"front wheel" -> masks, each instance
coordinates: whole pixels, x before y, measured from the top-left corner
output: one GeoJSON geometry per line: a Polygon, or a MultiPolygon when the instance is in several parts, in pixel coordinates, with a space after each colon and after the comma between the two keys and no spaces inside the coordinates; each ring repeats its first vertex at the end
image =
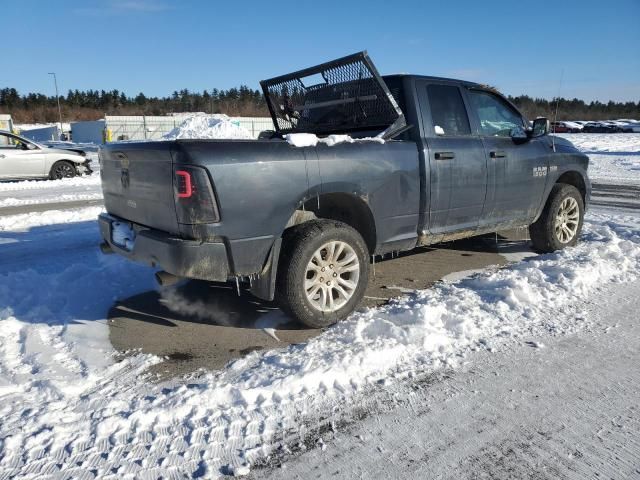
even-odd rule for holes
{"type": "Polygon", "coordinates": [[[538,220],[529,227],[531,241],[535,249],[542,252],[551,252],[576,245],[582,228],[584,215],[584,202],[582,196],[576,187],[567,184],[557,183],[552,189],[543,211],[538,220]]]}
{"type": "Polygon", "coordinates": [[[362,237],[355,229],[341,222],[332,220],[318,220],[302,224],[285,232],[277,279],[277,297],[282,309],[301,322],[312,328],[320,328],[328,326],[347,317],[355,308],[364,295],[368,283],[369,265],[368,250],[362,237]]]}
{"type": "Polygon", "coordinates": [[[76,170],[74,165],[70,162],[63,160],[55,162],[52,167],[49,176],[50,180],[51,179],[73,178],[76,174],[76,170]]]}

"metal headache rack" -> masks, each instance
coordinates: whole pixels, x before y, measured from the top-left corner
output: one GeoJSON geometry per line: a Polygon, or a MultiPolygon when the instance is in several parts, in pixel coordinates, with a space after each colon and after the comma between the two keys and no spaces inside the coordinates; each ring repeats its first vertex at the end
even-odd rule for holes
{"type": "Polygon", "coordinates": [[[260,82],[277,132],[281,134],[300,133],[328,134],[355,131],[386,130],[383,137],[387,138],[404,129],[406,124],[403,113],[365,51],[316,66],[260,82]]]}

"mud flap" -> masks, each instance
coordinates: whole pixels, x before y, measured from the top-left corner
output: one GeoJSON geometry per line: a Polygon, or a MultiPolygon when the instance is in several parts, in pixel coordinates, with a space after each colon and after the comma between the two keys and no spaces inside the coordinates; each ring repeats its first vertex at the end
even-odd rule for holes
{"type": "Polygon", "coordinates": [[[282,242],[282,238],[277,238],[272,247],[264,267],[256,279],[252,281],[250,291],[254,296],[267,301],[273,301],[275,294],[275,287],[280,251],[282,242]]]}

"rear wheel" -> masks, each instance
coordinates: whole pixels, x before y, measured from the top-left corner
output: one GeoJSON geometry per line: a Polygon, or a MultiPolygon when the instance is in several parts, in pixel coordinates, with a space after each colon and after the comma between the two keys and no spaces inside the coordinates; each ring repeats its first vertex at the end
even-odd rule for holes
{"type": "Polygon", "coordinates": [[[553,187],[543,211],[539,219],[529,227],[530,235],[534,249],[543,252],[550,252],[576,245],[583,224],[584,210],[584,203],[581,195],[577,188],[572,185],[558,183],[553,187]]]}
{"type": "Polygon", "coordinates": [[[368,250],[362,237],[355,229],[341,222],[330,220],[319,220],[305,223],[285,232],[277,279],[277,294],[280,305],[286,312],[309,327],[316,328],[325,327],[345,318],[353,311],[363,296],[368,282],[369,262],[368,250]]]}
{"type": "Polygon", "coordinates": [[[68,161],[63,160],[55,162],[52,167],[49,175],[49,179],[73,178],[76,174],[76,170],[74,165],[68,161]]]}

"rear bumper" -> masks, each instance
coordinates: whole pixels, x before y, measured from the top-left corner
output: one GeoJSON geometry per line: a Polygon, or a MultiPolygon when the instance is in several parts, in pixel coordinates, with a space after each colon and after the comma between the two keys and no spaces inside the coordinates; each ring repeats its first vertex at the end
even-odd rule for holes
{"type": "Polygon", "coordinates": [[[132,251],[112,243],[112,222],[115,220],[123,222],[128,222],[108,214],[101,214],[98,220],[101,236],[114,252],[131,260],[159,267],[175,276],[211,281],[226,282],[230,275],[230,271],[227,250],[225,244],[221,242],[204,242],[180,239],[168,233],[133,224],[133,228],[136,232],[136,237],[132,251]]]}

